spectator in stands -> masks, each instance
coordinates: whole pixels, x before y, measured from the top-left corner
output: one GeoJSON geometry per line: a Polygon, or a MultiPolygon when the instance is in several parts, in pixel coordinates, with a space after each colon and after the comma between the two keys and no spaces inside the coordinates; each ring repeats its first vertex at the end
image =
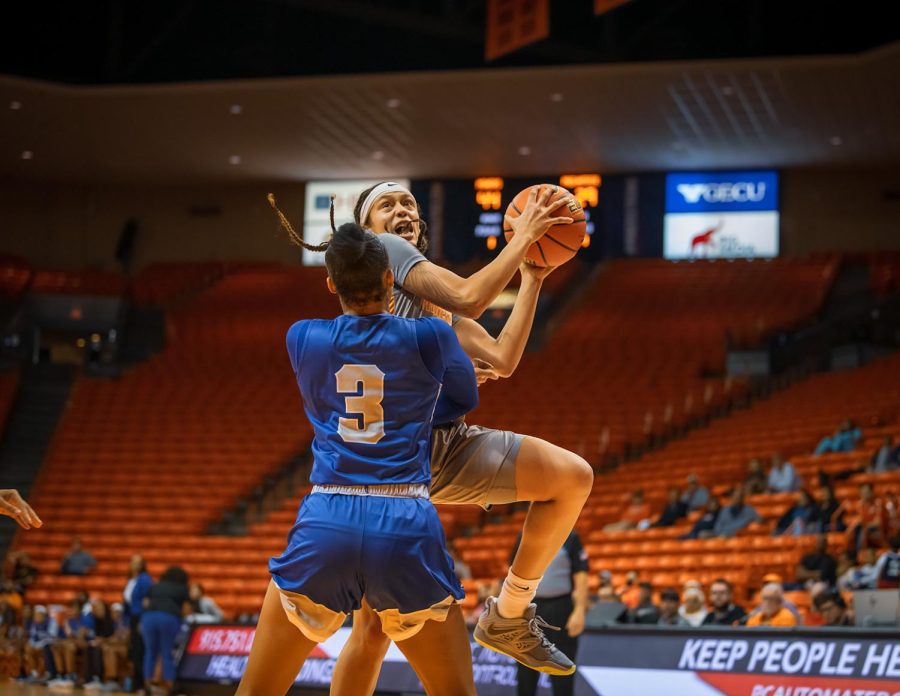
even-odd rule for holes
{"type": "Polygon", "coordinates": [[[687,627],[690,625],[679,613],[680,599],[678,591],[673,588],[666,588],[660,594],[659,618],[656,625],[665,626],[674,626],[687,627]]]}
{"type": "Polygon", "coordinates": [[[879,546],[885,537],[885,533],[887,518],[885,507],[883,501],[875,497],[874,489],[871,483],[866,482],[860,485],[860,499],[857,505],[856,512],[851,525],[851,535],[850,544],[852,549],[857,550],[869,546],[879,546]]]}
{"type": "Polygon", "coordinates": [[[638,585],[638,600],[634,608],[629,611],[629,622],[636,624],[658,624],[660,616],[660,609],[653,603],[652,596],[652,585],[648,582],[640,582],[638,585]]]}
{"type": "Polygon", "coordinates": [[[616,594],[611,584],[600,585],[594,604],[588,611],[585,618],[585,626],[590,627],[596,627],[616,623],[627,623],[629,619],[629,611],[616,594]]]}
{"type": "Polygon", "coordinates": [[[24,500],[16,489],[0,489],[0,516],[7,516],[15,520],[23,529],[30,529],[31,527],[40,528],[43,523],[28,503],[24,500]]]}
{"type": "Polygon", "coordinates": [[[878,558],[875,566],[876,582],[877,589],[891,589],[900,587],[900,535],[893,535],[890,540],[890,548],[882,553],[878,558]]]}
{"type": "Polygon", "coordinates": [[[745,611],[733,602],[733,588],[730,582],[722,578],[714,580],[710,587],[710,599],[711,611],[707,614],[702,623],[704,625],[715,625],[730,626],[738,624],[746,615],[745,611]]]}
{"type": "Polygon", "coordinates": [[[63,559],[61,566],[61,573],[64,575],[87,575],[96,565],[96,559],[88,552],[83,549],[80,538],[75,538],[69,551],[63,559]]]}
{"type": "Polygon", "coordinates": [[[776,583],[768,583],[761,590],[761,609],[749,617],[746,625],[750,627],[762,626],[781,627],[794,627],[798,625],[798,621],[795,615],[784,606],[784,599],[782,587],[776,583]]]}
{"type": "Polygon", "coordinates": [[[684,600],[679,609],[679,614],[690,625],[696,627],[702,624],[708,613],[706,609],[704,593],[700,587],[696,586],[690,586],[685,589],[683,593],[684,600]]]}
{"type": "Polygon", "coordinates": [[[852,626],[853,622],[848,615],[846,602],[840,593],[835,590],[826,590],[815,597],[814,604],[817,611],[823,618],[823,626],[830,627],[843,627],[852,626]]]}
{"type": "Polygon", "coordinates": [[[691,473],[687,477],[687,484],[685,489],[681,496],[681,501],[689,512],[704,508],[709,500],[709,490],[705,487],[699,485],[699,481],[696,474],[691,473]]]}
{"type": "Polygon", "coordinates": [[[21,670],[20,656],[21,652],[21,632],[16,611],[4,598],[0,597],[0,680],[4,677],[18,677],[21,670]]]}
{"type": "Polygon", "coordinates": [[[4,602],[16,612],[21,611],[23,604],[23,597],[16,587],[12,580],[7,580],[0,582],[0,602],[4,602]]]}
{"type": "Polygon", "coordinates": [[[163,666],[163,690],[168,694],[171,690],[175,677],[174,651],[176,638],[181,627],[182,619],[189,605],[190,597],[188,575],[183,569],[177,566],[171,566],[164,572],[159,581],[151,587],[147,594],[146,609],[141,617],[140,628],[145,641],[144,670],[145,679],[151,678],[154,673],[157,662],[161,658],[163,666]]]}
{"type": "Polygon", "coordinates": [[[58,676],[57,666],[51,648],[59,637],[60,633],[58,624],[49,615],[45,606],[36,604],[33,609],[33,615],[26,625],[27,640],[24,651],[25,669],[32,681],[44,681],[58,676]]]}
{"type": "Polygon", "coordinates": [[[796,568],[796,581],[800,587],[815,581],[822,581],[833,588],[837,581],[836,571],[838,562],[827,552],[827,537],[819,534],[816,538],[814,551],[803,556],[796,568]]]}
{"type": "Polygon", "coordinates": [[[190,598],[191,612],[187,618],[188,623],[217,623],[223,621],[224,615],[221,609],[211,597],[206,596],[202,585],[196,582],[191,584],[190,589],[190,598]]]}
{"type": "Polygon", "coordinates": [[[29,555],[23,551],[16,554],[9,554],[14,557],[11,578],[18,591],[23,594],[27,593],[27,588],[34,583],[38,575],[38,569],[31,563],[29,555]]]}
{"type": "Polygon", "coordinates": [[[885,521],[885,537],[889,539],[900,534],[900,499],[894,490],[890,490],[885,493],[884,499],[885,521]]]}
{"type": "MultiPolygon", "coordinates": [[[[598,592],[599,589],[607,586],[613,589],[613,593],[615,594],[612,574],[608,569],[602,569],[598,574],[598,592]]],[[[618,595],[616,595],[616,599],[618,600],[618,595]]]]}
{"type": "Polygon", "coordinates": [[[86,682],[84,686],[85,690],[100,690],[103,686],[104,667],[103,662],[103,645],[114,634],[115,626],[107,605],[102,599],[95,599],[91,604],[91,613],[93,629],[93,637],[89,638],[87,644],[87,655],[85,669],[86,682]]]}
{"type": "Polygon", "coordinates": [[[858,442],[862,436],[861,430],[849,419],[845,419],[838,428],[832,435],[824,437],[818,444],[814,453],[818,455],[835,452],[845,452],[854,450],[858,442]]]}
{"type": "Polygon", "coordinates": [[[618,531],[632,529],[636,528],[651,517],[651,511],[648,505],[644,501],[643,491],[639,489],[632,493],[630,502],[623,510],[619,521],[608,524],[604,527],[604,531],[618,531]]]}
{"type": "Polygon", "coordinates": [[[617,589],[616,592],[622,602],[630,609],[636,607],[639,599],[638,574],[636,570],[632,570],[627,573],[625,584],[617,589]]]}
{"type": "Polygon", "coordinates": [[[92,615],[82,615],[82,603],[77,598],[68,604],[60,630],[59,639],[53,644],[52,649],[58,671],[65,676],[58,681],[68,681],[78,685],[79,681],[76,667],[78,656],[86,653],[88,642],[94,638],[94,624],[92,615]]]}
{"type": "Polygon", "coordinates": [[[833,489],[828,484],[819,488],[819,497],[816,503],[816,510],[809,526],[811,532],[819,533],[838,532],[845,531],[846,527],[844,520],[845,511],[843,504],[837,501],[833,489]]]}
{"type": "Polygon", "coordinates": [[[457,576],[461,580],[471,580],[473,577],[470,566],[465,562],[459,553],[455,543],[450,542],[447,547],[450,555],[454,563],[454,570],[457,576]]]}
{"type": "Polygon", "coordinates": [[[860,552],[860,561],[839,577],[837,584],[839,590],[843,591],[865,589],[874,589],[877,581],[876,558],[875,548],[867,547],[860,552]]]}
{"type": "Polygon", "coordinates": [[[754,495],[766,492],[768,480],[763,470],[762,465],[759,459],[753,458],[748,464],[748,472],[744,482],[744,488],[747,495],[754,495]]]}
{"type": "Polygon", "coordinates": [[[777,453],[772,456],[771,467],[767,481],[767,488],[769,492],[779,493],[796,491],[800,486],[800,480],[792,464],[788,461],[786,461],[781,453],[777,453]]]}
{"type": "Polygon", "coordinates": [[[744,502],[744,489],[738,485],[733,491],[730,505],[721,510],[716,521],[713,532],[714,536],[725,537],[733,536],[753,522],[758,521],[760,517],[754,508],[744,502]]]}
{"type": "Polygon", "coordinates": [[[793,505],[779,519],[773,532],[773,536],[785,535],[798,536],[807,534],[809,528],[813,523],[812,521],[817,512],[816,506],[810,494],[806,490],[802,490],[798,493],[793,505]]]}
{"type": "Polygon", "coordinates": [[[152,578],[146,569],[146,563],[141,555],[133,555],[130,561],[129,572],[129,578],[123,591],[123,600],[124,613],[129,625],[129,635],[130,639],[129,654],[133,667],[133,678],[131,686],[138,691],[144,689],[144,678],[143,667],[145,650],[143,637],[140,628],[140,621],[144,608],[144,601],[153,583],[152,578]]]}
{"type": "Polygon", "coordinates": [[[671,487],[668,492],[667,502],[662,512],[656,521],[651,525],[654,527],[669,527],[674,525],[687,514],[687,510],[686,505],[680,500],[680,490],[676,487],[671,487]]]}
{"type": "Polygon", "coordinates": [[[686,539],[708,538],[714,535],[715,524],[721,511],[721,504],[718,498],[712,496],[708,500],[704,514],[695,522],[690,532],[679,538],[686,539]]]}
{"type": "Polygon", "coordinates": [[[895,446],[892,435],[885,436],[882,444],[876,451],[871,458],[868,470],[872,473],[886,473],[900,469],[900,446],[895,446]]]}

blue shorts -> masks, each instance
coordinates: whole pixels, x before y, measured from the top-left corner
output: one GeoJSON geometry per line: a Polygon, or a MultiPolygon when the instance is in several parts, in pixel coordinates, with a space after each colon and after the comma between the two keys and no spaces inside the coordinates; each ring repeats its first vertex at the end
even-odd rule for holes
{"type": "Polygon", "coordinates": [[[395,641],[411,637],[430,619],[443,620],[452,604],[465,596],[446,548],[444,532],[433,504],[425,499],[314,493],[304,498],[284,554],[269,561],[269,570],[282,595],[282,603],[290,619],[311,639],[321,642],[338,628],[349,613],[360,607],[363,596],[381,619],[384,632],[395,641]]]}

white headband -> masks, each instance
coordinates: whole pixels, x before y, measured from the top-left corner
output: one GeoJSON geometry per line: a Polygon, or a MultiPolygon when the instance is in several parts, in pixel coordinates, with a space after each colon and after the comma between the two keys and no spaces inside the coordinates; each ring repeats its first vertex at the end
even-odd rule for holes
{"type": "Polygon", "coordinates": [[[360,225],[365,226],[367,218],[372,207],[378,198],[387,193],[402,192],[414,198],[409,190],[401,184],[394,182],[383,182],[374,187],[366,197],[360,210],[360,225]]]}

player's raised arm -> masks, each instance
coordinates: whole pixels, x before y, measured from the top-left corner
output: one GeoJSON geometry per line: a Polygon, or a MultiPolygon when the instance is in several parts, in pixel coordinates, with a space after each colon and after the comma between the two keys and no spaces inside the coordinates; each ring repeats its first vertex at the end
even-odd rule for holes
{"type": "Polygon", "coordinates": [[[513,373],[519,363],[529,337],[543,280],[554,269],[550,267],[535,267],[523,263],[521,267],[522,281],[513,309],[503,329],[497,338],[490,335],[482,326],[472,319],[460,318],[453,327],[462,347],[471,358],[481,360],[490,364],[497,376],[507,378],[513,373]]]}
{"type": "Polygon", "coordinates": [[[551,202],[555,189],[544,186],[539,195],[534,188],[520,217],[505,220],[516,233],[494,260],[467,278],[462,278],[451,271],[426,261],[417,264],[410,269],[403,282],[403,287],[409,292],[456,314],[474,319],[478,318],[507,285],[524,259],[527,251],[531,244],[545,234],[552,225],[571,223],[572,217],[555,217],[550,214],[560,206],[558,201],[551,202]]]}

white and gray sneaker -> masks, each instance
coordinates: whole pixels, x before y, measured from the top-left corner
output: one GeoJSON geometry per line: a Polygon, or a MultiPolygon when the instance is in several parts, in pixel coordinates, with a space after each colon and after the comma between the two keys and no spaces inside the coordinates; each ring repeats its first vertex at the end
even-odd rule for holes
{"type": "Polygon", "coordinates": [[[576,669],[575,664],[564,654],[544,635],[543,628],[558,629],[536,616],[536,604],[530,604],[522,617],[508,619],[501,616],[498,611],[496,598],[491,597],[486,600],[484,609],[474,631],[474,639],[482,646],[505,655],[534,670],[553,675],[571,675],[576,669]]]}

